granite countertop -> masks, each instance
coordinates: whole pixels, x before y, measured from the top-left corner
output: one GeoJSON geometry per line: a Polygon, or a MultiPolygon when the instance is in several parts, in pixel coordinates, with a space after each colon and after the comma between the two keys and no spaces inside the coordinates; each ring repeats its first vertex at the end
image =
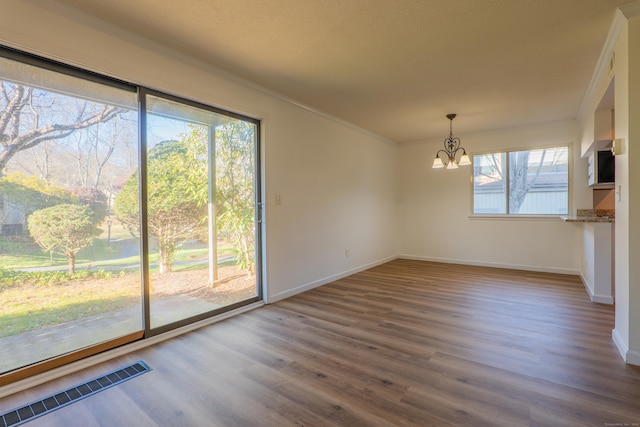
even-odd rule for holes
{"type": "Polygon", "coordinates": [[[596,222],[598,223],[615,222],[615,209],[578,209],[576,215],[561,216],[561,220],[568,222],[596,222]]]}

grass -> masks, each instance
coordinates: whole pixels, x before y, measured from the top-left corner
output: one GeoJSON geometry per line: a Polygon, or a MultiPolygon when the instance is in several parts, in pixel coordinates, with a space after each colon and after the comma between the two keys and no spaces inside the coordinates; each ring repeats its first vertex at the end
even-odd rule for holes
{"type": "Polygon", "coordinates": [[[113,280],[90,280],[70,281],[54,285],[47,286],[27,285],[7,287],[0,292],[3,303],[0,307],[0,337],[39,329],[77,319],[111,311],[139,304],[140,298],[140,288],[138,275],[132,274],[129,280],[119,280],[120,286],[105,286],[113,280]]]}
{"type": "MultiPolygon", "coordinates": [[[[0,238],[0,267],[9,268],[24,268],[51,265],[51,259],[49,254],[44,252],[38,246],[31,242],[19,240],[10,240],[0,238]]],[[[53,260],[58,263],[65,262],[65,258],[54,254],[53,260]]]]}
{"type": "MultiPolygon", "coordinates": [[[[72,278],[66,273],[67,259],[62,256],[45,252],[30,240],[24,238],[14,239],[0,239],[0,331],[0,337],[35,330],[62,323],[139,304],[140,298],[140,260],[138,239],[133,237],[121,226],[114,222],[109,241],[106,230],[88,247],[79,252],[76,261],[77,274],[72,278]],[[58,271],[43,271],[39,268],[59,267],[58,271]],[[18,271],[31,268],[37,270],[28,272],[18,271]]],[[[192,263],[188,261],[206,261],[208,256],[208,244],[200,242],[187,242],[177,249],[173,271],[185,271],[206,268],[206,263],[192,263]]],[[[218,258],[233,256],[233,250],[230,245],[218,246],[218,258]]],[[[158,252],[149,254],[150,272],[157,272],[158,252]]],[[[235,264],[235,259],[219,263],[220,267],[235,264]]]]}
{"type": "MultiPolygon", "coordinates": [[[[113,272],[102,270],[78,270],[73,274],[69,274],[65,271],[19,271],[0,268],[0,291],[14,287],[28,285],[32,285],[38,287],[55,285],[68,282],[84,280],[97,280],[111,278],[115,276],[113,272]]],[[[124,271],[117,274],[124,275],[124,271]]]]}
{"type": "MultiPolygon", "coordinates": [[[[140,275],[136,272],[117,276],[92,277],[47,284],[26,283],[0,286],[0,338],[41,329],[71,321],[86,318],[130,307],[140,307],[141,295],[140,275]]],[[[191,275],[186,271],[195,269],[192,265],[179,275],[154,275],[151,280],[152,296],[161,297],[200,288],[206,283],[207,273],[191,275]]],[[[241,281],[236,285],[230,280],[226,291],[217,288],[213,291],[216,295],[216,303],[226,304],[237,302],[237,298],[226,302],[219,298],[225,298],[225,292],[234,291],[234,286],[242,287],[242,278],[238,279],[238,268],[233,266],[226,267],[222,277],[241,281]]],[[[227,294],[226,298],[234,298],[231,294],[227,294]]]]}

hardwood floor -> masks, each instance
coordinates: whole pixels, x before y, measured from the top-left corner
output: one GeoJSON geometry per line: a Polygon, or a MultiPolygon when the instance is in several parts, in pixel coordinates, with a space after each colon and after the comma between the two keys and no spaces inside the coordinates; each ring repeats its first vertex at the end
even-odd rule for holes
{"type": "Polygon", "coordinates": [[[396,260],[316,289],[227,320],[1,400],[0,413],[141,359],[154,370],[30,422],[29,426],[395,426],[589,426],[640,425],[640,368],[624,364],[612,341],[614,307],[590,302],[578,277],[404,260],[396,260]]]}

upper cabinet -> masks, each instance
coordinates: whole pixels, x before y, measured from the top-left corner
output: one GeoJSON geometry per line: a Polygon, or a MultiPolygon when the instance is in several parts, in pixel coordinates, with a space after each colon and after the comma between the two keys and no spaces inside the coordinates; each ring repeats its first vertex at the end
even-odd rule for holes
{"type": "Polygon", "coordinates": [[[615,79],[612,79],[606,91],[598,104],[594,113],[594,127],[593,141],[588,148],[587,153],[596,151],[609,150],[612,146],[612,142],[615,138],[615,114],[614,93],[615,79]]]}
{"type": "Polygon", "coordinates": [[[611,109],[604,109],[600,110],[596,110],[594,114],[594,142],[601,142],[610,146],[612,141],[615,139],[615,110],[611,109]]]}

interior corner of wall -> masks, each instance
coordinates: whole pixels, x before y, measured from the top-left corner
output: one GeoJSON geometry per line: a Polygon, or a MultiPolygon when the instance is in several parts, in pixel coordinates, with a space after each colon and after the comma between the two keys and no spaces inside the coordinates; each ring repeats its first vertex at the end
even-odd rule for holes
{"type": "MultiPolygon", "coordinates": [[[[623,337],[617,329],[613,329],[612,334],[612,338],[620,354],[625,362],[629,363],[628,358],[630,352],[627,343],[623,337]]],[[[633,352],[637,353],[638,359],[638,363],[640,366],[640,352],[633,352]]]]}

